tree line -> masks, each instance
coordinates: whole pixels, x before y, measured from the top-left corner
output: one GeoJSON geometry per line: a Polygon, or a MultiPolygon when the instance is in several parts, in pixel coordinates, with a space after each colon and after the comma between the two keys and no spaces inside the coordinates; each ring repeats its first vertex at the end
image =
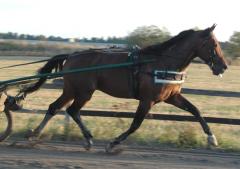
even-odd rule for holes
{"type": "MultiPolygon", "coordinates": [[[[57,36],[51,36],[47,37],[43,35],[37,35],[19,34],[10,32],[6,33],[0,33],[0,39],[10,39],[31,40],[52,41],[60,41],[67,42],[71,41],[78,42],[102,43],[124,44],[129,45],[127,46],[137,45],[141,47],[142,47],[156,43],[160,43],[172,37],[169,31],[165,28],[160,28],[156,26],[152,25],[150,26],[142,26],[137,28],[128,34],[128,36],[124,37],[111,37],[105,38],[107,39],[97,37],[87,38],[73,38],[75,39],[64,38],[57,36]]],[[[234,59],[235,58],[239,58],[240,56],[240,32],[235,31],[228,41],[224,42],[220,42],[221,46],[223,50],[226,55],[227,56],[234,59]]]]}
{"type": "Polygon", "coordinates": [[[69,42],[73,42],[71,41],[77,42],[81,42],[98,43],[108,43],[125,44],[126,42],[126,38],[124,37],[109,37],[106,39],[97,37],[87,38],[63,38],[59,36],[49,36],[49,37],[42,35],[37,35],[21,34],[10,32],[6,33],[0,33],[0,39],[10,39],[27,40],[33,40],[48,41],[52,41],[69,42]]]}

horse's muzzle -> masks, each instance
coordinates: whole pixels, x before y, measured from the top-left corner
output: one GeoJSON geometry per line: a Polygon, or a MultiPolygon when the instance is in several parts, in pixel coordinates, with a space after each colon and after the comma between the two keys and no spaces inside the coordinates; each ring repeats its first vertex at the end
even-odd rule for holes
{"type": "Polygon", "coordinates": [[[222,65],[224,66],[214,66],[211,68],[214,75],[218,75],[216,76],[223,74],[227,68],[227,65],[222,65]]]}

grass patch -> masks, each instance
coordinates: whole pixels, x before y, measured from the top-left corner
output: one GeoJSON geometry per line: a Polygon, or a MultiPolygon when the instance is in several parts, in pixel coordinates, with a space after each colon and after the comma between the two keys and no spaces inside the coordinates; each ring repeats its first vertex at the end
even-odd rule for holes
{"type": "MultiPolygon", "coordinates": [[[[124,144],[147,145],[151,146],[154,145],[169,145],[174,147],[191,148],[207,148],[207,137],[198,123],[176,122],[169,122],[153,120],[145,120],[140,128],[126,140],[124,144]]],[[[118,136],[122,133],[127,130],[131,123],[132,119],[112,118],[88,117],[83,117],[83,120],[88,129],[90,130],[93,135],[95,142],[108,142],[118,136]]],[[[66,141],[71,141],[84,142],[85,140],[80,130],[76,124],[71,119],[69,125],[66,125],[64,116],[55,116],[50,122],[44,130],[40,138],[44,140],[66,141]]],[[[239,131],[238,126],[233,126],[227,127],[223,125],[211,125],[210,127],[216,136],[218,140],[219,144],[219,148],[231,151],[240,151],[239,141],[240,135],[239,131]]],[[[39,124],[42,118],[38,116],[31,117],[23,119],[19,118],[19,114],[15,114],[14,122],[16,118],[21,120],[25,125],[21,125],[21,127],[14,126],[12,138],[13,137],[16,139],[23,138],[27,130],[34,128],[39,124]]]]}

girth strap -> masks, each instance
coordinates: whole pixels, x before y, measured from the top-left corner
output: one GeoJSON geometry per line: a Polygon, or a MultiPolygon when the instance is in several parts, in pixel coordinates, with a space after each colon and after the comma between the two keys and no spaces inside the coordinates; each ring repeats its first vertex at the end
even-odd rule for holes
{"type": "Polygon", "coordinates": [[[131,94],[134,98],[138,98],[139,94],[139,75],[141,64],[140,65],[139,54],[139,47],[136,46],[134,47],[132,52],[129,52],[128,57],[128,59],[129,61],[134,63],[132,67],[131,65],[129,68],[130,70],[129,77],[129,85],[131,88],[131,94]]]}

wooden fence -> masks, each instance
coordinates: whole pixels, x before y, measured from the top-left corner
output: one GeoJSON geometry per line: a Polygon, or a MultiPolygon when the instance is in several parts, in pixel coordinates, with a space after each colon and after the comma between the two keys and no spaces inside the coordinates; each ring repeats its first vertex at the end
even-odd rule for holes
{"type": "MultiPolygon", "coordinates": [[[[125,118],[133,118],[135,114],[136,113],[130,112],[120,112],[106,111],[86,110],[81,110],[81,115],[84,116],[89,116],[106,117],[125,118]]],[[[198,122],[198,121],[194,116],[180,115],[160,114],[153,114],[149,113],[146,117],[146,119],[159,120],[175,121],[190,122],[198,122]]],[[[211,117],[204,117],[205,120],[209,123],[225,124],[232,125],[240,125],[240,119],[225,118],[211,117]]],[[[16,111],[19,113],[39,113],[43,114],[46,113],[46,110],[30,110],[24,109],[20,111],[16,111]]],[[[63,111],[62,111],[58,113],[62,115],[66,115],[67,114],[63,111]]],[[[70,120],[68,119],[70,118],[66,117],[67,120],[70,120]]]]}

